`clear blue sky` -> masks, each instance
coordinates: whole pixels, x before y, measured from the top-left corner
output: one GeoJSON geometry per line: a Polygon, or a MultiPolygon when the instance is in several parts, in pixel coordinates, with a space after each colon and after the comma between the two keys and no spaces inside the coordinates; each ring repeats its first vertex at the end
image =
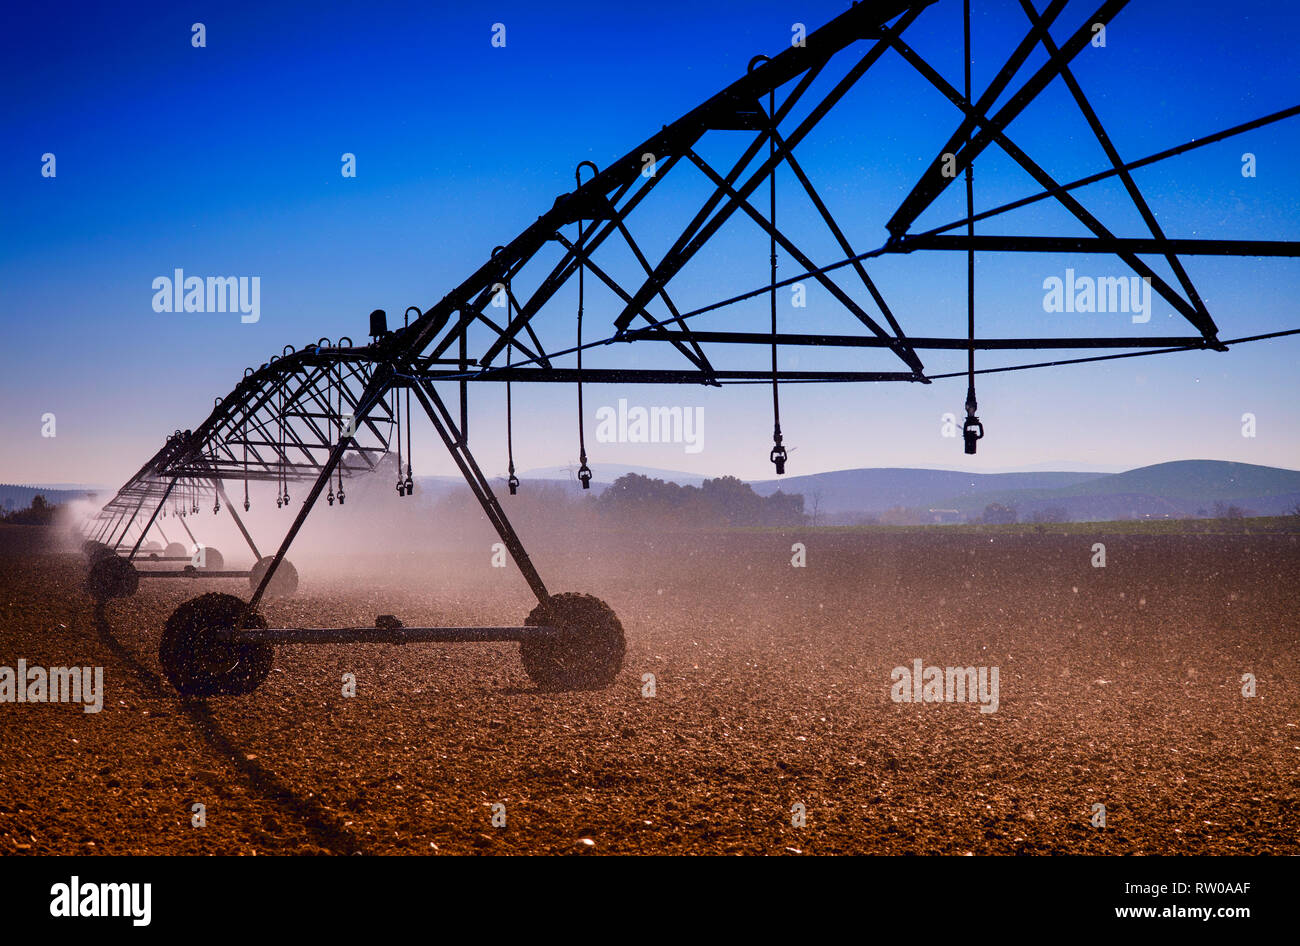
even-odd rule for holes
{"type": "MultiPolygon", "coordinates": [[[[8,10],[0,47],[0,408],[0,481],[121,483],[172,429],[196,426],[250,365],[321,336],[364,338],[371,308],[429,307],[572,187],[573,166],[585,158],[604,165],[739,76],[753,54],[783,50],[796,20],[814,29],[846,8],[839,2],[655,4],[502,2],[483,7],[434,3],[25,5],[8,10]],[[178,268],[192,275],[260,275],[262,319],[251,326],[230,315],[154,313],[151,281],[178,268]],[[191,47],[191,23],[206,24],[207,48],[191,47]],[[342,153],[357,155],[357,178],[340,176],[342,153]],[[43,153],[56,154],[57,178],[40,176],[43,153]],[[57,415],[57,438],[40,437],[45,412],[57,415]],[[506,48],[490,45],[495,22],[506,24],[506,48]]],[[[960,413],[965,384],[786,387],[782,415],[794,474],[857,466],[926,466],[979,470],[1040,466],[1120,468],[1200,456],[1300,468],[1300,423],[1296,422],[1298,338],[1217,353],[1197,353],[987,377],[979,385],[987,437],[975,459],[939,434],[942,413],[960,413]],[[1241,437],[1241,414],[1256,414],[1257,437],[1241,437]]],[[[1264,0],[1221,3],[1133,2],[1109,28],[1106,49],[1086,49],[1075,70],[1124,157],[1131,159],[1300,102],[1293,47],[1300,21],[1293,5],[1264,0]]],[[[804,163],[857,247],[882,243],[884,221],[955,125],[957,112],[896,56],[888,56],[809,139],[804,163]]],[[[763,388],[595,387],[587,395],[591,461],[767,477],[771,403],[763,388]],[[633,404],[705,407],[705,449],[591,443],[596,409],[623,396],[633,404]]],[[[1300,122],[1292,120],[1137,173],[1137,179],[1170,236],[1300,239],[1300,122]],[[1258,177],[1242,178],[1241,154],[1256,154],[1258,177]]],[[[1193,334],[1159,301],[1149,325],[1133,326],[1125,315],[1046,315],[1041,281],[1072,266],[1082,275],[1125,275],[1126,267],[1101,257],[981,257],[978,294],[981,331],[994,335],[1193,334]]],[[[1300,326],[1300,261],[1186,259],[1224,338],[1300,326]]],[[[910,334],[964,333],[964,257],[934,254],[880,260],[870,269],[910,334]]],[[[1059,82],[1010,129],[1015,140],[1061,180],[1105,168],[1102,154],[1059,82]]],[[[515,454],[521,470],[575,459],[573,391],[540,385],[522,395],[515,454]]],[[[745,220],[683,284],[684,308],[765,280],[766,238],[745,220]]],[[[982,89],[1027,25],[1015,0],[975,0],[975,86],[982,89]]],[[[958,87],[961,82],[959,2],[940,0],[906,36],[958,87]]],[[[476,450],[489,473],[505,469],[500,388],[480,384],[472,413],[476,450]]],[[[1037,190],[1016,166],[992,151],[976,165],[979,208],[1037,190]]],[[[857,323],[813,289],[807,310],[783,309],[784,329],[855,332],[857,323]]],[[[1125,235],[1147,235],[1114,182],[1080,193],[1101,219],[1125,235]]],[[[785,179],[781,219],[826,262],[837,256],[785,179]]],[[[1042,205],[981,232],[1079,233],[1062,212],[1042,205]]],[[[885,352],[783,355],[786,367],[892,367],[885,352]]],[[[662,246],[687,204],[645,205],[647,246],[662,246]]],[[[417,443],[417,472],[452,472],[426,432],[417,443]]],[[[961,215],[958,187],[918,222],[936,224],[961,215]]],[[[763,304],[700,327],[762,327],[763,304]]],[[[1061,39],[1096,6],[1071,3],[1054,34],[1061,39]]],[[[588,302],[588,332],[601,331],[615,311],[598,300],[588,302]]],[[[613,366],[648,357],[622,347],[587,362],[613,366]]],[[[931,371],[962,368],[961,354],[929,353],[931,371]]],[[[1015,358],[983,354],[983,366],[1015,358]]]]}

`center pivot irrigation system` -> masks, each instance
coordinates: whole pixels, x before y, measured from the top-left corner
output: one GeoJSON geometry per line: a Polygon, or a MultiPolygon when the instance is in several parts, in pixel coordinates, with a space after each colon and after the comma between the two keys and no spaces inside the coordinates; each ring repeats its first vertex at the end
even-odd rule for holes
{"type": "Polygon", "coordinates": [[[974,390],[977,374],[1189,350],[1216,349],[1298,331],[1224,341],[1179,258],[1184,255],[1297,257],[1300,242],[1168,238],[1132,179],[1136,169],[1298,114],[1300,105],[1136,160],[1123,161],[1071,71],[1070,64],[1127,2],[1107,0],[1059,44],[1050,33],[1067,0],[1023,1],[1024,36],[977,100],[970,89],[970,2],[871,0],[854,7],[774,57],[756,56],[745,75],[602,170],[585,161],[576,171],[577,186],[432,308],[410,307],[401,328],[390,331],[383,310],[372,312],[370,344],[323,338],[299,351],[290,347],[246,375],[195,430],[177,431],[84,529],[88,590],[99,603],[134,594],[141,578],[247,578],[251,599],[210,592],[181,604],[167,622],[159,650],[164,671],[181,693],[197,696],[249,693],[269,674],[275,644],[444,641],[519,641],[525,670],[543,688],[608,686],[622,666],[625,636],[614,611],[592,595],[549,593],[468,445],[468,390],[471,383],[505,383],[509,494],[517,491],[512,438],[511,384],[549,382],[577,386],[579,479],[585,490],[591,483],[582,419],[583,383],[764,384],[771,388],[774,423],[770,459],[780,475],[787,464],[779,413],[781,383],[967,380],[964,449],[971,454],[984,434],[974,390]],[[270,628],[258,609],[263,597],[293,593],[298,576],[285,555],[319,498],[344,504],[348,479],[374,470],[395,449],[399,497],[413,493],[410,450],[412,398],[444,444],[539,602],[520,627],[408,627],[390,614],[363,628],[270,628]],[[956,127],[885,225],[887,241],[868,252],[855,251],[794,152],[878,60],[899,56],[954,105],[956,127]],[[1194,333],[1177,337],[985,338],[975,332],[974,255],[976,251],[1004,253],[1088,253],[1116,255],[1191,325],[1194,333]],[[908,337],[865,266],[872,258],[920,251],[966,252],[968,299],[966,337],[908,337]],[[1007,128],[1050,83],[1063,82],[1111,164],[1084,178],[1060,183],[1011,140],[1007,128]],[[757,288],[683,313],[673,301],[674,278],[737,212],[750,218],[767,236],[771,278],[757,288]],[[632,215],[681,166],[706,178],[709,195],[656,264],[630,232],[632,215]],[[853,336],[778,332],[776,292],[801,281],[818,283],[866,330],[853,336]],[[962,19],[966,68],[962,90],[951,84],[904,40],[904,35],[930,6],[962,19]],[[777,169],[797,183],[843,255],[819,267],[777,224],[777,169]],[[992,145],[1029,173],[1042,189],[1019,200],[975,213],[972,163],[992,145]],[[278,507],[291,509],[290,484],[310,484],[277,551],[264,557],[238,514],[250,509],[249,481],[275,482],[278,507]],[[1080,237],[975,234],[975,224],[1040,201],[1055,201],[1093,235],[1080,237]],[[778,365],[779,347],[887,348],[898,370],[788,370],[778,365]],[[1116,236],[1085,208],[1074,192],[1110,177],[1120,180],[1150,232],[1138,237],[1116,236]],[[200,546],[188,524],[207,506],[231,515],[255,559],[251,570],[225,571],[220,553],[200,546]],[[632,341],[671,346],[682,360],[674,369],[583,367],[584,351],[632,341]],[[977,350],[1121,349],[1125,352],[975,370],[977,350]],[[770,324],[757,331],[709,331],[697,327],[703,315],[770,296],[770,324]],[[612,335],[582,342],[584,291],[593,278],[617,298],[612,335]],[[911,225],[958,177],[965,177],[966,216],[917,234],[911,225]],[[564,347],[544,347],[536,316],[561,304],[555,297],[566,283],[577,302],[576,346],[568,303],[563,304],[564,347]],[[966,372],[927,374],[920,351],[966,351],[966,372]],[[168,507],[197,550],[193,563],[178,541],[155,553],[168,507]],[[721,347],[771,356],[748,368],[715,368],[709,354],[721,347]],[[744,150],[730,167],[709,164],[702,141],[722,139],[744,150]],[[603,256],[615,246],[635,267],[626,287],[603,256]],[[846,275],[861,282],[874,305],[859,304],[835,279],[846,275]],[[1154,272],[1140,256],[1163,256],[1179,289],[1154,272]],[[778,249],[798,265],[797,275],[777,281],[778,249]],[[477,357],[470,357],[470,329],[490,340],[477,357]],[[458,388],[459,411],[450,410],[438,385],[458,388]],[[1012,86],[1033,53],[1046,60],[1012,86]],[[243,502],[226,495],[232,480],[243,502]]]}

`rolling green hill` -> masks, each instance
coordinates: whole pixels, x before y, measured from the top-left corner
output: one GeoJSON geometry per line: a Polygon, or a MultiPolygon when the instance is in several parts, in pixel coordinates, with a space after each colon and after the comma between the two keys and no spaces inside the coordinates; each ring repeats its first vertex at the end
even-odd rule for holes
{"type": "Polygon", "coordinates": [[[1226,461],[1192,460],[1169,462],[1099,477],[1059,488],[1002,490],[982,494],[953,496],[941,503],[966,515],[978,515],[988,503],[1014,505],[1022,517],[1053,507],[1063,509],[1070,519],[1103,519],[1127,516],[1189,516],[1213,514],[1216,504],[1236,505],[1248,514],[1273,515],[1288,513],[1300,500],[1300,471],[1226,461]]]}

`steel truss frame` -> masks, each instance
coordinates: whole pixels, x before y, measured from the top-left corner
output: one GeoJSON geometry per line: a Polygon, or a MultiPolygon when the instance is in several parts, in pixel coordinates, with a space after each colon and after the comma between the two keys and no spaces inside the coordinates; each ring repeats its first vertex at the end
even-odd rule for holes
{"type": "MultiPolygon", "coordinates": [[[[972,417],[976,374],[1179,351],[1214,350],[1294,331],[1225,341],[1180,258],[1192,255],[1297,258],[1300,242],[1168,237],[1132,178],[1136,169],[1300,114],[1300,105],[1134,160],[1124,161],[1070,67],[1100,24],[1109,24],[1128,0],[1105,0],[1061,42],[1051,36],[1067,0],[1020,1],[1026,18],[1024,35],[981,95],[954,87],[903,38],[930,6],[955,8],[955,0],[867,0],[773,57],[755,57],[747,74],[576,186],[442,299],[396,331],[379,330],[367,346],[327,340],[279,355],[247,374],[196,429],[176,432],[89,524],[86,535],[132,557],[178,490],[195,510],[200,501],[227,506],[257,559],[262,558],[224,490],[225,481],[265,481],[313,484],[247,606],[253,612],[308,514],[331,481],[371,471],[390,449],[400,395],[414,396],[541,604],[549,594],[468,446],[468,386],[475,383],[772,384],[793,383],[901,381],[926,384],[946,377],[969,377],[968,414],[972,417]],[[897,55],[954,105],[960,119],[887,223],[885,243],[864,252],[853,246],[796,155],[799,145],[885,55],[897,55]],[[1190,334],[1166,337],[982,338],[974,330],[973,253],[1101,253],[1121,259],[1187,321],[1190,334]],[[921,252],[966,252],[971,269],[970,329],[965,337],[909,337],[866,267],[874,258],[921,252]],[[1011,123],[1055,80],[1063,81],[1111,166],[1076,181],[1059,182],[1010,138],[1011,123]],[[732,218],[749,218],[771,241],[772,275],[765,285],[683,312],[672,297],[673,281],[732,218]],[[787,332],[769,331],[710,331],[694,327],[700,317],[801,281],[815,281],[863,326],[861,335],[787,332]],[[997,147],[1028,173],[1042,190],[977,214],[968,199],[966,216],[930,230],[911,232],[918,218],[990,147],[997,147]],[[657,263],[632,234],[630,219],[667,177],[693,167],[712,189],[657,263]],[[777,170],[791,174],[844,255],[819,265],[776,221],[777,170]],[[1092,235],[1084,237],[974,234],[974,225],[1040,201],[1057,202],[1092,235]],[[777,366],[776,349],[788,346],[888,349],[899,364],[891,370],[788,370],[777,366]],[[1075,195],[1079,188],[1118,177],[1149,232],[1138,237],[1113,234],[1075,195]],[[666,343],[683,359],[676,368],[583,368],[583,351],[632,342],[666,343]],[[575,282],[579,289],[578,343],[544,348],[537,317],[575,282]],[[588,276],[620,300],[610,334],[582,343],[582,286],[588,276]],[[1123,349],[1122,353],[974,370],[974,351],[1123,349]],[[720,345],[770,348],[771,367],[715,368],[709,350],[720,345]],[[703,157],[703,140],[749,135],[738,160],[717,169],[703,157]],[[920,353],[931,350],[968,351],[968,372],[928,373],[920,353]],[[600,252],[608,244],[635,259],[641,277],[627,286],[615,277],[600,252]],[[837,278],[847,268],[861,284],[876,311],[858,302],[837,278]],[[458,418],[434,388],[438,381],[457,384],[458,418]],[[777,247],[799,266],[796,275],[775,279],[777,247]],[[1174,274],[1173,286],[1140,258],[1159,255],[1174,274]],[[1047,60],[1013,88],[1031,54],[1040,47],[1047,60]],[[470,357],[470,331],[491,339],[476,357],[470,357]],[[816,102],[803,101],[819,81],[831,86],[816,102]],[[765,183],[770,191],[766,213],[754,199],[765,183]],[[577,368],[556,364],[576,354],[577,368]]],[[[307,639],[274,628],[264,639],[307,639]]],[[[969,46],[969,0],[964,5],[969,46]]]]}

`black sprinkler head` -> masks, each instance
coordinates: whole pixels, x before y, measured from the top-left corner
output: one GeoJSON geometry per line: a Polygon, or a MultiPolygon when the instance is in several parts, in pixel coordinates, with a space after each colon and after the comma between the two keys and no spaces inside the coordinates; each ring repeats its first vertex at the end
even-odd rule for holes
{"type": "Polygon", "coordinates": [[[965,421],[963,429],[964,447],[965,454],[972,455],[976,454],[976,444],[984,435],[983,425],[975,415],[968,415],[965,421]]]}

